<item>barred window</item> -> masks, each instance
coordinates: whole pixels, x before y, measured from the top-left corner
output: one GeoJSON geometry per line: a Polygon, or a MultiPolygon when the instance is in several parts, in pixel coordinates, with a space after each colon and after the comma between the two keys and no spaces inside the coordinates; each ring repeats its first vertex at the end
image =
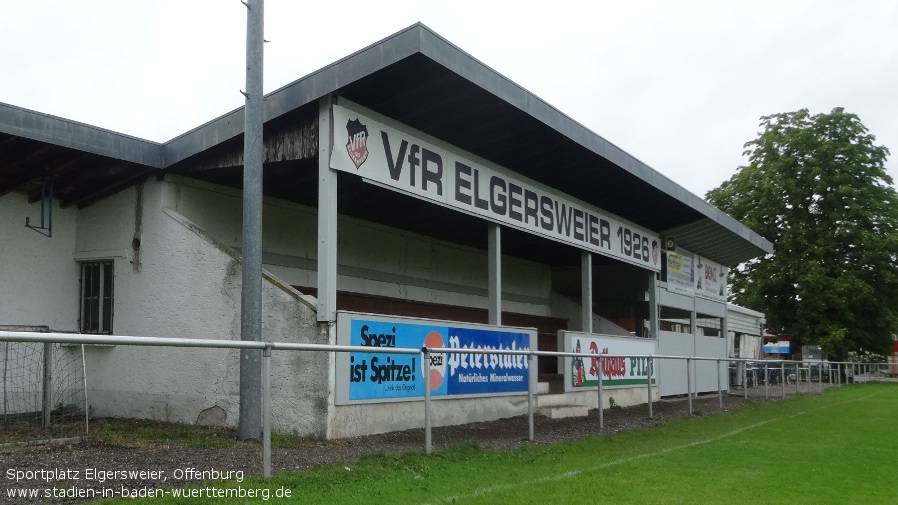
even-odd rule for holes
{"type": "Polygon", "coordinates": [[[101,262],[86,262],[81,264],[81,295],[80,328],[81,333],[104,334],[112,334],[114,286],[113,261],[103,261],[101,262]]]}

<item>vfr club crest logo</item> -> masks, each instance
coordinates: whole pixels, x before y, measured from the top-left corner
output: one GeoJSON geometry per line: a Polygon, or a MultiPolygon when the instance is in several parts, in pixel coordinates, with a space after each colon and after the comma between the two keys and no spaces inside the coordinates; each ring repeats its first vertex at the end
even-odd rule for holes
{"type": "Polygon", "coordinates": [[[357,169],[366,161],[369,153],[367,147],[368,132],[367,127],[360,122],[358,118],[357,119],[348,121],[346,126],[348,135],[348,141],[346,145],[346,150],[357,169]]]}

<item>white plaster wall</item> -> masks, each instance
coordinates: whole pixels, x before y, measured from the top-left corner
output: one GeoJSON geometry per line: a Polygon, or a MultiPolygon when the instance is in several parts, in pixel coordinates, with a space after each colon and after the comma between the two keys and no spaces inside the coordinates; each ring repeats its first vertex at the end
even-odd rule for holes
{"type": "MultiPolygon", "coordinates": [[[[82,259],[115,259],[115,334],[239,339],[240,272],[233,257],[240,244],[241,202],[237,191],[173,177],[165,182],[147,182],[144,186],[141,231],[140,269],[135,269],[130,244],[135,232],[136,188],[129,189],[83,210],[75,255],[82,259]]],[[[88,353],[89,369],[97,371],[89,379],[94,415],[131,416],[193,423],[201,410],[217,405],[227,413],[227,425],[236,423],[238,395],[236,351],[115,347],[92,347],[88,353]]],[[[344,289],[416,300],[478,306],[471,289],[486,291],[486,259],[483,251],[460,247],[352,219],[341,219],[341,268],[349,267],[349,275],[340,276],[344,289]],[[378,254],[367,254],[365,243],[392,243],[378,254]]],[[[326,343],[327,336],[318,337],[313,306],[285,284],[315,285],[317,222],[314,209],[268,199],[265,204],[264,251],[270,261],[264,266],[284,281],[265,283],[264,339],[326,343]]],[[[394,404],[337,410],[330,404],[332,357],[322,354],[274,352],[275,429],[303,434],[339,436],[422,425],[413,415],[394,404]],[[334,409],[328,425],[328,409],[334,409]]],[[[463,400],[463,408],[443,408],[434,416],[437,424],[451,424],[504,417],[526,412],[526,397],[515,400],[463,400]]],[[[549,269],[527,262],[512,260],[506,262],[504,279],[509,291],[526,302],[549,299],[549,269]]],[[[548,315],[548,304],[541,304],[541,310],[548,315]]]]}
{"type": "MultiPolygon", "coordinates": [[[[396,229],[344,216],[338,216],[338,285],[340,290],[423,302],[483,308],[487,308],[487,260],[485,251],[444,242],[396,229]]],[[[263,213],[264,267],[290,285],[313,286],[317,283],[317,209],[266,198],[263,213]]],[[[242,200],[239,191],[183,178],[170,177],[173,187],[164,204],[181,213],[227,245],[240,248],[242,200]]],[[[551,289],[550,269],[544,265],[503,256],[503,310],[546,316],[552,315],[549,300],[551,289]]]]}
{"type": "MultiPolygon", "coordinates": [[[[582,307],[579,301],[570,298],[553,292],[551,296],[551,307],[554,317],[563,318],[569,320],[568,331],[583,331],[582,316],[582,307]]],[[[635,337],[632,333],[597,314],[592,314],[593,333],[629,337],[635,337]]]]}
{"type": "MultiPolygon", "coordinates": [[[[15,192],[0,197],[0,326],[12,331],[39,331],[35,326],[45,326],[56,332],[75,332],[78,328],[79,296],[79,268],[73,258],[78,214],[76,207],[61,209],[57,200],[52,203],[52,237],[47,237],[23,226],[27,216],[33,226],[40,226],[40,201],[29,205],[27,196],[15,192]]],[[[8,410],[14,413],[40,411],[42,399],[41,394],[43,344],[11,343],[0,348],[5,386],[0,391],[0,398],[8,410]]],[[[53,345],[53,368],[58,377],[54,384],[54,401],[83,404],[80,391],[81,367],[80,348],[53,345]]],[[[45,209],[45,225],[50,224],[49,209],[45,209]]]]}
{"type": "Polygon", "coordinates": [[[78,217],[77,208],[61,209],[57,201],[53,202],[53,236],[48,238],[24,226],[26,217],[31,217],[31,225],[40,225],[40,202],[29,204],[26,195],[11,193],[0,197],[0,325],[20,325],[47,326],[56,331],[65,332],[77,331],[79,304],[79,269],[73,258],[78,217]]]}
{"type": "MultiPolygon", "coordinates": [[[[136,188],[128,189],[80,211],[76,257],[112,258],[115,262],[114,334],[127,335],[240,340],[240,268],[234,252],[173,211],[164,210],[164,203],[172,200],[178,186],[167,182],[148,182],[144,184],[141,232],[140,268],[134,268],[130,246],[134,233],[136,188]]],[[[217,405],[227,413],[226,425],[236,426],[239,401],[239,377],[238,352],[233,350],[116,346],[93,346],[87,352],[89,396],[94,415],[144,418],[195,423],[201,411],[217,405]]],[[[308,371],[327,369],[327,357],[275,352],[273,359],[274,429],[306,435],[323,435],[326,410],[313,386],[316,376],[308,371]]],[[[263,283],[263,340],[312,342],[316,337],[314,312],[309,302],[293,290],[270,277],[263,283]]]]}

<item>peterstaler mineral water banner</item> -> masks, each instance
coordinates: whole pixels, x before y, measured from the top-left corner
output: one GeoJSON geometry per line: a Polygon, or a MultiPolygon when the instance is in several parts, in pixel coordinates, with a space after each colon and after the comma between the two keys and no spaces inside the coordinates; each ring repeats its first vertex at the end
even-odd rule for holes
{"type": "Polygon", "coordinates": [[[597,387],[601,374],[603,387],[631,387],[646,386],[650,375],[653,384],[657,383],[656,360],[650,365],[648,358],[624,357],[603,357],[600,364],[597,356],[604,355],[632,356],[656,354],[656,341],[649,339],[609,336],[575,332],[564,332],[563,340],[566,352],[591,354],[596,357],[565,357],[565,392],[597,387]]]}
{"type": "MultiPolygon", "coordinates": [[[[529,350],[531,341],[535,341],[535,330],[497,327],[345,312],[339,312],[337,320],[338,344],[345,345],[384,348],[409,348],[436,347],[481,350],[529,350]]],[[[425,395],[424,366],[421,362],[422,354],[356,353],[337,353],[336,404],[419,399],[425,395]]],[[[451,353],[430,355],[430,393],[434,398],[458,395],[526,394],[528,386],[528,361],[527,356],[478,353],[473,354],[451,353]]]]}
{"type": "Polygon", "coordinates": [[[657,234],[577,199],[471,154],[344,99],[333,106],[334,134],[330,165],[334,169],[355,174],[370,182],[556,241],[656,271],[661,270],[660,241],[657,234]]]}

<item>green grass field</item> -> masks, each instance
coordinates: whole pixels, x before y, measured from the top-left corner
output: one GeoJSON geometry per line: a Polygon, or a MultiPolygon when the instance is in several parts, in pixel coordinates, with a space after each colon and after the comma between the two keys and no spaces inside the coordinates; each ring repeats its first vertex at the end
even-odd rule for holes
{"type": "Polygon", "coordinates": [[[399,456],[378,455],[357,463],[336,465],[311,471],[278,474],[268,481],[258,478],[214,484],[218,488],[241,488],[258,496],[228,499],[199,497],[119,500],[113,503],[193,504],[214,503],[342,504],[449,503],[476,504],[677,504],[856,503],[861,504],[898,503],[898,384],[874,384],[832,388],[822,395],[792,397],[785,401],[754,404],[732,413],[673,422],[654,429],[549,446],[529,446],[516,451],[497,452],[469,447],[457,447],[428,456],[412,453],[399,456]],[[289,489],[291,498],[278,496],[289,489]]]}

